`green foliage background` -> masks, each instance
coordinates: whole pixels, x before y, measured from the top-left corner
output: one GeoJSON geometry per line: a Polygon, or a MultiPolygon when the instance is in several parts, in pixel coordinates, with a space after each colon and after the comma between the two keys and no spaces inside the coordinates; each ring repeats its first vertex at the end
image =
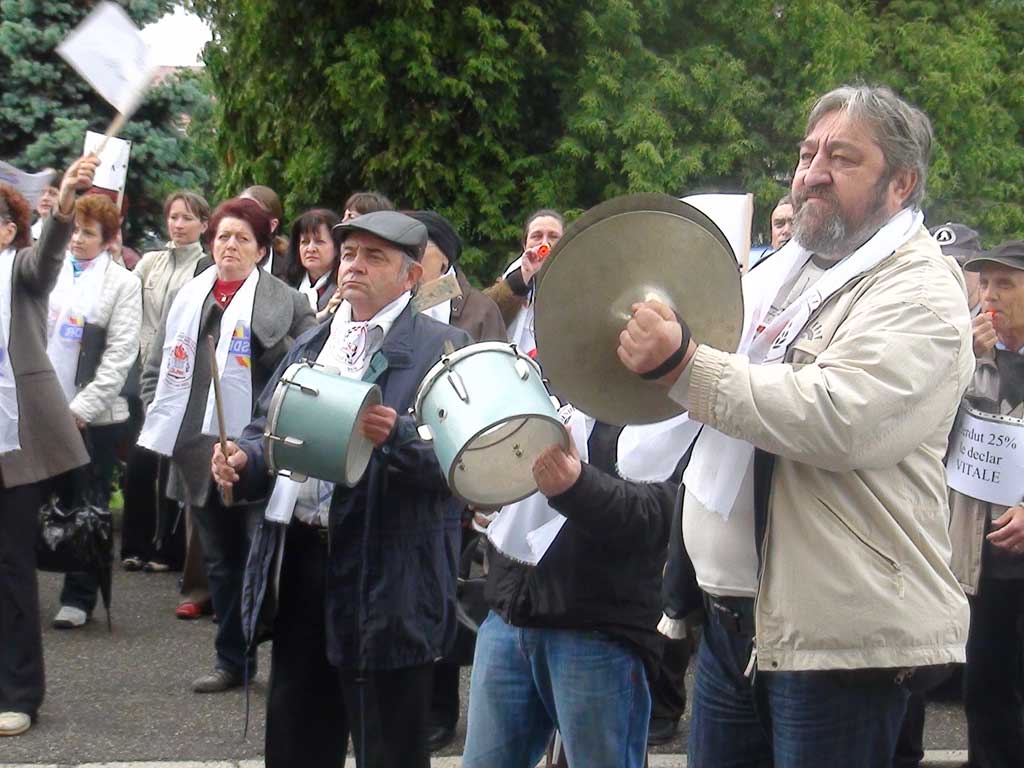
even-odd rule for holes
{"type": "Polygon", "coordinates": [[[938,136],[926,207],[930,223],[959,219],[981,230],[988,244],[1024,233],[1024,86],[1024,4],[1018,0],[900,0],[869,2],[829,0],[511,0],[504,2],[425,0],[190,0],[187,4],[211,22],[215,37],[204,54],[217,98],[208,154],[219,159],[219,193],[228,195],[253,182],[270,184],[281,192],[290,216],[315,203],[337,206],[356,188],[380,188],[404,207],[434,207],[454,221],[469,246],[465,264],[478,280],[489,280],[514,252],[523,215],[535,207],[550,206],[573,212],[625,191],[754,191],[759,202],[754,234],[765,237],[770,207],[787,185],[808,106],[825,90],[854,79],[886,83],[929,112],[938,136]]]}
{"type": "MultiPolygon", "coordinates": [[[[0,157],[30,172],[51,166],[62,170],[81,153],[86,129],[105,133],[115,111],[54,52],[56,47],[96,4],[95,0],[0,0],[0,81],[4,86],[0,99],[0,157]]],[[[130,205],[124,231],[125,243],[134,246],[163,236],[162,201],[166,194],[178,186],[201,189],[210,189],[217,164],[210,155],[202,156],[203,147],[190,139],[182,115],[191,115],[193,127],[212,125],[212,106],[209,81],[202,75],[187,74],[152,89],[138,112],[118,135],[133,142],[126,194],[130,205]]],[[[168,0],[122,0],[121,4],[139,27],[156,20],[178,3],[168,0]]]]}

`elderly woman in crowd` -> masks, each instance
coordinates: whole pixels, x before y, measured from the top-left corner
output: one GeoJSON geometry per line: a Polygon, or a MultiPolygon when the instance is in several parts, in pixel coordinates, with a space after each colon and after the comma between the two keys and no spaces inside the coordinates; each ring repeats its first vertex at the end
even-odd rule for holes
{"type": "Polygon", "coordinates": [[[213,368],[206,337],[214,339],[227,434],[236,437],[251,420],[254,403],[296,337],[316,323],[306,298],[258,267],[272,245],[271,219],[255,201],[237,198],[222,202],[211,218],[206,240],[212,249],[214,264],[181,287],[168,306],[142,375],[142,400],[147,405],[146,422],[138,444],[172,459],[172,472],[167,492],[173,498],[189,506],[202,545],[214,609],[219,616],[215,670],[194,680],[193,690],[204,694],[241,686],[246,659],[239,614],[242,576],[255,521],[245,508],[226,509],[216,491],[211,493],[210,458],[219,428],[211,384],[213,368]]]}
{"type": "MultiPolygon", "coordinates": [[[[137,445],[129,456],[124,485],[124,517],[121,546],[122,563],[125,570],[160,572],[182,567],[184,539],[178,504],[164,497],[169,464],[157,454],[137,445]]],[[[148,359],[170,296],[195,275],[197,264],[204,256],[201,239],[206,230],[210,214],[209,204],[199,193],[179,189],[167,196],[163,208],[169,241],[164,249],[145,253],[134,271],[143,287],[143,313],[140,334],[140,360],[144,362],[148,359]]],[[[201,561],[201,551],[197,544],[192,578],[186,578],[182,586],[183,599],[177,610],[186,614],[183,618],[198,618],[204,607],[209,607],[209,594],[201,561]]],[[[137,395],[130,404],[138,413],[137,419],[141,425],[142,407],[137,395]]]]}
{"type": "Polygon", "coordinates": [[[331,229],[341,221],[337,214],[327,209],[314,209],[304,213],[292,224],[289,243],[289,264],[286,277],[289,284],[295,286],[308,300],[319,321],[327,317],[329,302],[337,288],[337,269],[339,261],[339,248],[332,238],[331,229]]]}
{"type": "MultiPolygon", "coordinates": [[[[47,353],[77,426],[84,431],[91,462],[88,485],[93,494],[90,500],[103,508],[108,504],[117,457],[115,452],[130,413],[122,393],[129,371],[138,357],[142,305],[140,284],[130,272],[111,257],[108,247],[116,239],[120,224],[117,208],[109,198],[101,195],[89,195],[77,200],[70,246],[49,301],[47,353]]],[[[98,586],[96,573],[72,573],[66,575],[60,599],[61,606],[52,624],[57,628],[72,629],[85,625],[95,607],[98,586]]],[[[80,473],[77,469],[54,479],[54,489],[68,509],[74,502],[80,473]]]]}
{"type": "Polygon", "coordinates": [[[16,736],[30,729],[43,700],[45,687],[37,586],[35,550],[45,480],[87,463],[89,459],[46,352],[48,296],[58,280],[71,231],[76,194],[90,187],[99,159],[90,155],[75,162],[63,177],[55,210],[47,217],[36,245],[31,247],[30,206],[22,195],[9,186],[0,184],[0,736],[16,736]]]}

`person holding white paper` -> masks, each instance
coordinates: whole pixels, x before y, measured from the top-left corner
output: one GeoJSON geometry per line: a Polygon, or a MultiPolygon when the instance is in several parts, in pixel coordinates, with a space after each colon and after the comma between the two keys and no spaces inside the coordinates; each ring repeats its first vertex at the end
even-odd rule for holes
{"type": "Polygon", "coordinates": [[[961,271],[924,228],[921,210],[932,140],[930,120],[886,87],[844,86],[821,96],[810,112],[791,189],[795,210],[793,240],[742,278],[748,317],[738,353],[698,343],[670,309],[657,302],[641,302],[620,337],[619,357],[629,370],[662,386],[702,426],[684,477],[683,538],[702,590],[708,618],[697,663],[688,759],[692,765],[773,765],[777,768],[888,766],[910,692],[964,659],[969,619],[968,602],[950,567],[949,508],[942,460],[959,402],[974,370],[969,317],[961,271]]]}
{"type": "Polygon", "coordinates": [[[954,571],[969,596],[972,611],[964,681],[969,763],[980,768],[1006,768],[1019,765],[1024,753],[1024,712],[1021,707],[1024,684],[1021,679],[1022,643],[1019,624],[1024,616],[1024,241],[1010,241],[965,262],[964,271],[979,273],[980,311],[973,321],[974,350],[977,357],[976,370],[962,402],[959,418],[950,441],[947,471],[949,479],[954,571]]]}
{"type": "Polygon", "coordinates": [[[141,383],[141,397],[148,410],[139,445],[173,460],[167,495],[189,506],[204,553],[214,610],[219,615],[214,672],[195,679],[192,688],[197,693],[217,692],[242,685],[246,657],[240,617],[241,584],[252,531],[257,521],[246,508],[225,509],[216,491],[211,491],[209,464],[218,431],[207,336],[214,338],[228,436],[238,436],[250,421],[256,400],[296,337],[316,323],[304,296],[256,267],[271,246],[271,221],[257,202],[235,198],[222,203],[211,216],[207,237],[215,263],[181,287],[168,303],[160,329],[153,340],[141,383]]]}
{"type": "Polygon", "coordinates": [[[29,228],[30,206],[23,196],[8,185],[0,185],[0,737],[17,736],[32,728],[45,694],[42,640],[40,627],[35,547],[39,529],[39,510],[44,501],[44,481],[88,462],[88,456],[46,351],[47,298],[58,279],[71,233],[75,199],[91,185],[98,159],[92,156],[78,159],[63,176],[56,208],[48,215],[38,242],[32,246],[29,228]]]}

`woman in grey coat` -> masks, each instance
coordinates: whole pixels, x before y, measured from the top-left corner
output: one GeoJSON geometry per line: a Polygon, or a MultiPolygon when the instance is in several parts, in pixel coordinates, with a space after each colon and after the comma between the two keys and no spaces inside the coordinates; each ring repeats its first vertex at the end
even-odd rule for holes
{"type": "Polygon", "coordinates": [[[62,179],[57,208],[45,221],[37,243],[31,247],[29,207],[23,196],[7,185],[0,185],[0,736],[15,736],[28,731],[37,716],[45,691],[36,572],[35,547],[44,480],[86,463],[89,459],[46,352],[48,296],[57,281],[72,226],[71,217],[77,195],[91,186],[99,159],[92,155],[76,160],[62,179]]]}
{"type": "Polygon", "coordinates": [[[214,671],[193,681],[194,692],[219,692],[242,684],[245,655],[239,610],[242,577],[255,521],[245,506],[226,509],[216,491],[211,493],[210,462],[218,431],[210,384],[212,368],[207,337],[214,339],[228,435],[237,436],[251,420],[254,404],[296,337],[316,323],[307,299],[258,266],[271,244],[270,218],[255,201],[236,198],[223,202],[211,217],[207,237],[215,263],[180,288],[169,304],[142,376],[141,395],[148,412],[139,445],[171,458],[172,472],[166,494],[188,506],[201,541],[214,610],[219,616],[214,671]]]}

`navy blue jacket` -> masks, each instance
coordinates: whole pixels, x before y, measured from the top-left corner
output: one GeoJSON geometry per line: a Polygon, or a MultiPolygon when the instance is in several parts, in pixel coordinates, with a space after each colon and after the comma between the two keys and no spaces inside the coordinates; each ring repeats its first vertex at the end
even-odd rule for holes
{"type": "MultiPolygon", "coordinates": [[[[408,306],[394,323],[364,378],[381,386],[384,404],[400,413],[395,431],[385,444],[374,450],[366,473],[356,488],[336,487],[330,507],[326,618],[328,658],[333,665],[348,669],[396,669],[430,663],[444,654],[455,638],[456,571],[459,553],[460,524],[459,505],[454,503],[431,445],[419,439],[413,418],[406,413],[413,404],[419,384],[443,353],[445,340],[460,348],[471,341],[465,332],[415,313],[408,306]]],[[[276,384],[289,364],[317,357],[331,331],[330,320],[300,336],[260,397],[255,417],[238,442],[249,458],[235,493],[243,499],[269,498],[274,480],[267,472],[263,436],[269,406],[276,384]]],[[[249,555],[243,590],[243,628],[251,645],[258,640],[263,604],[271,587],[271,575],[280,548],[286,545],[286,526],[262,520],[249,555]]]]}

